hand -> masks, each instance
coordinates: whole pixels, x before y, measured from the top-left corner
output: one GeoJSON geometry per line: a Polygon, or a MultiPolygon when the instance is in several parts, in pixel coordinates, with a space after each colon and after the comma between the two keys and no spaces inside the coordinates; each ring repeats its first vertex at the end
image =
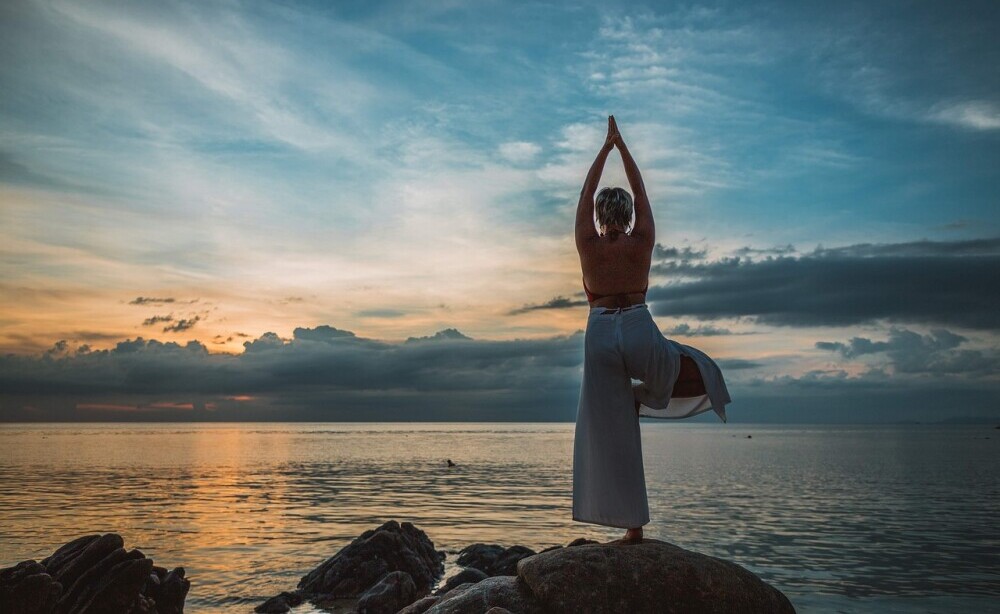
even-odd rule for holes
{"type": "Polygon", "coordinates": [[[608,119],[608,132],[604,147],[609,149],[611,148],[620,142],[621,138],[618,127],[612,114],[608,119]]]}

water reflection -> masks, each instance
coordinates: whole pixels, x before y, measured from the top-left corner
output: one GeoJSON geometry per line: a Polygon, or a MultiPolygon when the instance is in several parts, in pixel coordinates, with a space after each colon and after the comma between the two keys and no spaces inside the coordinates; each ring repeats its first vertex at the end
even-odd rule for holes
{"type": "MultiPolygon", "coordinates": [[[[185,565],[192,582],[191,611],[248,611],[250,603],[295,585],[299,577],[361,532],[390,518],[411,521],[426,531],[440,548],[453,552],[477,540],[543,548],[582,536],[606,540],[620,531],[570,521],[572,424],[522,425],[363,424],[117,425],[9,425],[0,427],[0,565],[47,555],[53,548],[83,533],[115,530],[162,565],[185,565]]],[[[984,439],[981,429],[965,427],[774,428],[656,423],[643,425],[643,443],[652,520],[646,534],[739,562],[769,580],[811,611],[856,610],[902,596],[891,608],[900,611],[948,610],[1000,596],[1000,532],[994,517],[1000,501],[1000,480],[995,470],[1000,438],[984,439]]]]}

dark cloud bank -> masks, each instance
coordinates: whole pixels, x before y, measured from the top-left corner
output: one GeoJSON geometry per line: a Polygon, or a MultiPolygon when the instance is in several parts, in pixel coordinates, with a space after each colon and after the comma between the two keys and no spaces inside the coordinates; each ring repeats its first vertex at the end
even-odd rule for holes
{"type": "Polygon", "coordinates": [[[761,323],[784,326],[841,326],[868,323],[879,320],[946,325],[996,331],[1000,326],[1000,238],[979,240],[946,242],[923,241],[893,244],[865,244],[836,248],[820,248],[799,257],[778,256],[756,261],[737,256],[707,263],[667,258],[654,264],[653,274],[674,276],[680,280],[652,287],[647,295],[655,315],[694,317],[700,319],[752,317],[761,323]]]}
{"type": "MultiPolygon", "coordinates": [[[[141,338],[123,341],[106,351],[59,342],[40,356],[0,356],[0,420],[574,420],[583,352],[583,332],[537,340],[488,341],[472,339],[452,328],[397,344],[359,337],[352,332],[325,325],[295,329],[290,340],[270,332],[245,342],[242,354],[211,354],[198,340],[182,344],[141,338]]],[[[739,258],[707,262],[704,253],[658,247],[656,267],[673,272],[681,281],[651,288],[650,302],[655,313],[708,319],[738,316],[784,326],[851,324],[882,321],[936,324],[927,335],[894,324],[884,340],[862,337],[816,341],[816,351],[826,353],[833,362],[844,360],[867,365],[862,375],[850,375],[837,367],[796,377],[774,377],[776,362],[735,358],[720,360],[733,394],[732,421],[848,422],[933,421],[962,416],[998,416],[1000,361],[996,347],[969,349],[970,338],[945,327],[961,327],[992,340],[1000,317],[996,314],[999,240],[940,243],[922,242],[821,249],[798,257],[779,256],[756,261],[739,258]]],[[[667,333],[730,335],[728,330],[711,326],[677,325],[667,333]]],[[[565,307],[552,301],[546,308],[565,307]]]]}

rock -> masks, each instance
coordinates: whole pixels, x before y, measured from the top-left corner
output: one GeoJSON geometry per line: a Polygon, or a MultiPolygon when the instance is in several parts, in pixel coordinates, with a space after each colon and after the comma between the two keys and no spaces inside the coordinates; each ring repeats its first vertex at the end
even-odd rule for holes
{"type": "Polygon", "coordinates": [[[495,544],[476,543],[466,547],[460,551],[457,560],[457,565],[478,569],[490,576],[515,575],[518,561],[529,556],[536,554],[532,549],[516,545],[508,548],[495,544]]]}
{"type": "Polygon", "coordinates": [[[182,614],[184,601],[191,583],[184,578],[184,569],[179,567],[167,574],[165,568],[155,568],[152,561],[137,549],[125,551],[122,536],[109,532],[103,535],[88,535],[72,540],[38,563],[34,561],[25,561],[11,568],[0,570],[0,612],[23,612],[27,614],[144,614],[182,614]],[[153,570],[162,570],[162,575],[153,570]]]}
{"type": "Polygon", "coordinates": [[[358,603],[358,614],[394,614],[399,610],[413,602],[417,596],[416,587],[411,577],[407,572],[395,571],[384,576],[379,582],[364,593],[358,603]]]}
{"type": "Polygon", "coordinates": [[[42,614],[52,612],[63,587],[48,574],[44,566],[33,560],[28,560],[17,564],[13,567],[0,570],[0,612],[17,612],[25,614],[42,614]]]}
{"type": "Polygon", "coordinates": [[[487,578],[477,583],[460,585],[442,597],[424,614],[483,614],[492,608],[499,607],[520,614],[542,614],[545,610],[524,582],[516,576],[496,576],[487,578]]]}
{"type": "MultiPolygon", "coordinates": [[[[676,613],[756,612],[772,614],[794,613],[794,608],[782,593],[737,564],[686,550],[662,541],[646,539],[642,543],[625,545],[618,543],[590,544],[550,551],[520,561],[517,567],[518,576],[530,590],[536,602],[547,612],[587,612],[676,613]]],[[[515,611],[520,610],[502,603],[497,604],[515,611]]]]}
{"type": "MultiPolygon", "coordinates": [[[[599,542],[590,539],[582,538],[577,538],[572,541],[564,547],[572,547],[587,544],[595,544],[599,542]]],[[[551,546],[542,550],[540,553],[548,552],[554,550],[558,549],[564,546],[551,546]]]]}
{"type": "Polygon", "coordinates": [[[409,601],[398,604],[393,612],[407,605],[419,596],[426,595],[443,572],[444,552],[436,551],[433,544],[424,532],[407,522],[399,523],[393,519],[376,528],[366,531],[302,578],[295,593],[283,593],[257,606],[256,612],[284,612],[296,605],[289,602],[289,594],[301,600],[307,599],[315,603],[337,599],[362,597],[370,593],[367,607],[376,608],[382,598],[388,599],[390,594],[408,594],[409,601]],[[407,592],[401,576],[395,576],[392,572],[400,572],[409,577],[414,589],[411,594],[407,592]],[[370,592],[389,575],[391,584],[374,592],[370,592]]]}
{"type": "Polygon", "coordinates": [[[288,592],[286,591],[268,599],[263,603],[255,607],[254,611],[261,614],[283,614],[291,610],[291,608],[301,604],[304,600],[302,594],[298,591],[288,592]]]}
{"type": "Polygon", "coordinates": [[[164,568],[155,566],[146,587],[145,595],[153,599],[156,605],[156,613],[161,614],[182,614],[186,596],[190,587],[190,582],[185,579],[185,571],[183,567],[176,567],[169,572],[164,568]]]}
{"type": "Polygon", "coordinates": [[[93,591],[89,599],[82,602],[77,611],[97,614],[98,612],[110,614],[133,611],[141,596],[140,592],[151,570],[153,562],[151,559],[135,557],[137,558],[127,558],[115,564],[103,574],[93,591]]]}
{"type": "Polygon", "coordinates": [[[497,606],[498,607],[493,607],[488,610],[485,614],[514,614],[510,610],[497,606]]]}
{"type": "Polygon", "coordinates": [[[358,597],[373,586],[388,572],[403,571],[410,575],[419,594],[426,594],[443,571],[444,553],[436,551],[431,541],[424,532],[407,522],[401,524],[391,520],[375,529],[368,530],[300,580],[298,588],[307,594],[321,594],[336,597],[358,597]]]}
{"type": "Polygon", "coordinates": [[[439,596],[448,592],[457,586],[467,583],[476,583],[488,577],[486,573],[476,568],[471,567],[465,569],[448,579],[445,584],[434,593],[439,596]]]}
{"type": "Polygon", "coordinates": [[[400,611],[396,614],[423,614],[440,600],[440,598],[435,596],[428,596],[418,600],[400,611]]]}

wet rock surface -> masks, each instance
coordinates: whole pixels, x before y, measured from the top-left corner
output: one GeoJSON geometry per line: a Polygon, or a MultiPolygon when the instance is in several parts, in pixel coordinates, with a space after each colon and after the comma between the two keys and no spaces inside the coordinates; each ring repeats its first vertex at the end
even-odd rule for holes
{"type": "Polygon", "coordinates": [[[10,568],[0,570],[0,612],[13,612],[29,614],[131,614],[135,613],[182,614],[190,582],[184,576],[184,569],[179,567],[169,571],[157,566],[138,549],[125,550],[123,537],[114,533],[83,536],[69,542],[41,561],[24,561],[10,568]]]}
{"type": "Polygon", "coordinates": [[[385,575],[379,582],[363,594],[358,604],[358,614],[394,614],[414,601],[417,595],[417,590],[414,582],[408,572],[396,571],[385,575]]]}
{"type": "Polygon", "coordinates": [[[476,583],[488,577],[486,573],[478,569],[470,567],[465,569],[448,579],[434,594],[440,596],[448,592],[459,585],[469,583],[476,583]]]}
{"type": "Polygon", "coordinates": [[[426,614],[483,614],[489,610],[498,607],[506,609],[515,614],[542,614],[546,611],[525,583],[518,576],[493,576],[474,584],[462,584],[440,598],[433,606],[426,610],[426,614]]]}
{"type": "MultiPolygon", "coordinates": [[[[583,538],[536,553],[528,547],[474,543],[459,552],[456,563],[464,567],[433,595],[428,595],[443,572],[444,553],[436,550],[426,534],[411,524],[390,521],[359,536],[300,580],[298,589],[281,593],[256,606],[255,612],[282,614],[309,600],[321,608],[333,603],[361,614],[508,614],[629,612],[634,613],[700,613],[733,612],[787,614],[796,611],[783,594],[741,566],[650,538],[634,544],[599,543],[583,538]]],[[[28,560],[0,571],[0,614],[182,614],[190,584],[180,566],[171,570],[157,566],[138,549],[126,550],[120,534],[87,535],[67,543],[40,561],[28,560]]]]}
{"type": "Polygon", "coordinates": [[[408,599],[405,603],[398,603],[393,612],[429,593],[437,579],[443,574],[445,554],[434,549],[434,545],[424,532],[408,522],[399,523],[391,520],[376,528],[366,531],[301,579],[296,590],[276,595],[254,609],[259,613],[284,613],[305,599],[316,602],[340,598],[360,598],[359,607],[371,612],[382,611],[393,603],[408,599]],[[409,578],[408,582],[394,572],[399,572],[409,578]],[[389,583],[376,589],[384,581],[389,583]],[[407,589],[411,583],[414,590],[407,589]]]}
{"type": "Polygon", "coordinates": [[[636,544],[589,544],[555,550],[525,559],[519,563],[517,573],[546,612],[560,613],[567,612],[693,613],[736,612],[778,614],[795,612],[785,595],[736,563],[696,553],[662,541],[646,539],[636,544]]]}
{"type": "Polygon", "coordinates": [[[518,561],[537,553],[533,550],[524,546],[517,545],[506,548],[497,544],[489,544],[477,543],[469,546],[460,551],[457,560],[457,564],[464,567],[474,568],[483,572],[488,576],[515,575],[518,561]]]}

